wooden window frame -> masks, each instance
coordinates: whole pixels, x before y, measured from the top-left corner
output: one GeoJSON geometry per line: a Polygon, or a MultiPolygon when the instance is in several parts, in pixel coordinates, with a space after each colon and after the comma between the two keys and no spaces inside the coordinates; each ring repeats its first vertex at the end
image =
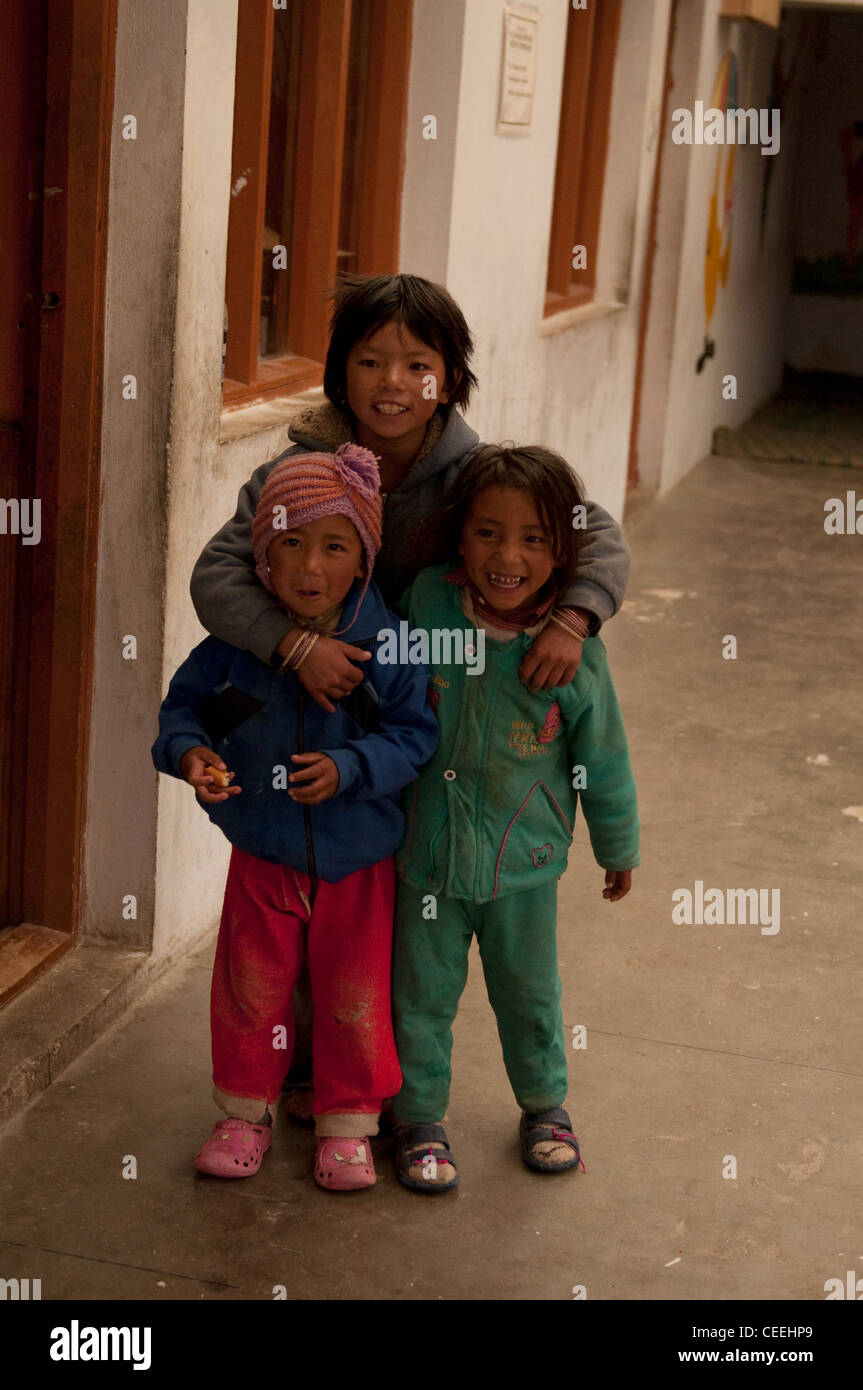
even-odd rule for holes
{"type": "MultiPolygon", "coordinates": [[[[290,262],[291,290],[287,331],[296,351],[279,357],[259,358],[259,327],[274,21],[272,0],[239,0],[236,91],[232,161],[232,191],[227,250],[226,295],[228,318],[223,407],[232,408],[321,385],[329,316],[328,291],[333,282],[337,261],[352,0],[317,0],[304,11],[296,161],[297,169],[290,262]]],[[[398,266],[401,194],[408,92],[412,7],[403,0],[372,0],[370,52],[385,53],[388,58],[369,85],[358,243],[359,273],[395,272],[398,266]]]]}
{"type": "Polygon", "coordinates": [[[721,17],[750,20],[774,28],[778,28],[781,21],[781,0],[721,0],[719,13],[721,17]]]}
{"type": "Polygon", "coordinates": [[[604,0],[602,5],[593,4],[584,10],[570,10],[568,16],[544,315],[549,316],[590,302],[595,294],[598,239],[608,146],[611,96],[623,0],[604,0]],[[586,270],[571,268],[572,246],[582,243],[588,250],[586,270]]]}

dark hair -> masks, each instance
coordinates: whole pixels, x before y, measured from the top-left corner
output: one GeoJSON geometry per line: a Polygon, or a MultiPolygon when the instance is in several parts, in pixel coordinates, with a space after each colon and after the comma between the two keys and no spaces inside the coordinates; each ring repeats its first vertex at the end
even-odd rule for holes
{"type": "Polygon", "coordinates": [[[439,508],[418,530],[416,538],[424,566],[457,558],[462,530],[473,500],[480,492],[493,487],[514,488],[527,493],[534,502],[543,525],[549,531],[556,562],[553,572],[558,597],[566,591],[575,576],[584,529],[574,508],[586,506],[584,487],[578,476],[559,454],[539,446],[504,445],[482,445],[467,461],[448,490],[439,508]]]}
{"type": "Polygon", "coordinates": [[[413,336],[440,354],[446,366],[445,386],[450,395],[447,405],[465,408],[478,381],[468,365],[475,345],[461,310],[445,288],[418,276],[400,274],[368,277],[345,275],[337,280],[333,296],[335,302],[330,325],[330,341],[326,358],[323,383],[324,392],[330,401],[342,410],[348,406],[346,368],[348,354],[354,345],[388,323],[403,324],[413,336]]]}

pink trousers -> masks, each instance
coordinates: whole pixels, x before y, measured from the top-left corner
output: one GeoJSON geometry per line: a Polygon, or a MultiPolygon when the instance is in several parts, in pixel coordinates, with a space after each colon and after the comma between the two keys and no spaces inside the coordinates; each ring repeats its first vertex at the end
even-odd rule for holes
{"type": "Polygon", "coordinates": [[[382,1100],[399,1092],[401,1077],[392,1028],[390,987],[394,900],[394,869],[391,857],[332,884],[232,848],[212,982],[211,1021],[214,1083],[227,1110],[230,1097],[260,1104],[260,1113],[278,1098],[293,1048],[292,996],[306,945],[313,1005],[313,1111],[316,1117],[354,1117],[353,1122],[317,1123],[318,1133],[346,1135],[374,1133],[382,1100]]]}

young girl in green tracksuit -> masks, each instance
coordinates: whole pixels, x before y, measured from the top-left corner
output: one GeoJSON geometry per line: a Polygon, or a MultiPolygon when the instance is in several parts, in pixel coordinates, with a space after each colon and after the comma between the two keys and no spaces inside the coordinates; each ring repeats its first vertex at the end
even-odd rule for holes
{"type": "Polygon", "coordinates": [[[597,862],[605,871],[604,899],[617,901],[630,891],[632,869],[639,864],[636,794],[626,737],[603,643],[558,605],[576,567],[585,504],[578,480],[561,457],[545,449],[485,446],[459,475],[427,531],[426,552],[449,562],[422,570],[401,601],[409,626],[427,633],[432,671],[430,696],[440,722],[441,745],[408,794],[407,835],[399,857],[393,989],[397,1045],[404,1081],[395,1103],[398,1179],[415,1190],[436,1194],[457,1185],[460,1176],[442,1124],[450,1091],[451,1027],[467,977],[469,943],[476,932],[490,1001],[495,1012],[508,1076],[521,1111],[520,1145],[527,1166],[546,1173],[572,1169],[582,1160],[566,1109],[567,1075],[556,939],[556,882],[565,869],[579,798],[597,862]],[[548,623],[566,622],[583,642],[582,660],[571,684],[535,692],[517,677],[526,651],[548,623]],[[460,631],[462,644],[436,636],[460,631]]]}

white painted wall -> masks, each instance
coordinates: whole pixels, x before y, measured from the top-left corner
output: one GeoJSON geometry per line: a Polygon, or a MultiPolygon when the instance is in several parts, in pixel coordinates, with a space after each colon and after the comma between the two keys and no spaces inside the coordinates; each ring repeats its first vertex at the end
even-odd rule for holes
{"type": "Polygon", "coordinates": [[[157,781],[149,754],[161,692],[167,469],[181,193],[180,176],[184,107],[186,6],[173,0],[154,0],[146,6],[119,0],[109,202],[99,538],[96,584],[93,697],[91,706],[87,814],[85,833],[83,933],[91,940],[110,941],[127,948],[149,949],[153,943],[157,781]],[[136,115],[137,140],[124,140],[119,133],[123,116],[136,115]],[[137,399],[123,399],[122,380],[129,373],[137,378],[137,399]],[[123,639],[136,638],[137,659],[122,659],[123,639]],[[127,895],[137,899],[135,918],[122,915],[127,895]]]}
{"type": "MultiPolygon", "coordinates": [[[[118,25],[115,126],[126,111],[138,117],[138,142],[115,140],[111,176],[106,353],[94,691],[85,856],[85,931],[89,937],[147,949],[157,961],[177,956],[218,921],[230,846],[197,805],[189,787],[154,772],[148,751],[157,733],[158,707],[176,668],[204,636],[188,596],[190,571],[205,541],[234,510],[237,489],[259,460],[243,457],[244,442],[220,446],[222,321],[230,182],[237,0],[154,0],[148,7],[121,0],[118,25]],[[131,370],[138,376],[138,401],[122,401],[120,377],[131,370]],[[131,632],[138,639],[138,660],[122,661],[120,637],[131,632]],[[131,892],[139,898],[137,919],[122,919],[122,897],[131,892]]],[[[278,428],[252,436],[264,456],[278,428]]]]}
{"type": "MultiPolygon", "coordinates": [[[[600,298],[625,304],[602,318],[576,323],[550,338],[540,335],[561,83],[565,7],[544,2],[535,132],[528,140],[494,136],[502,25],[499,0],[447,0],[450,23],[441,24],[440,8],[419,0],[416,12],[403,205],[402,269],[446,280],[477,334],[481,391],[473,421],[487,438],[512,437],[551,444],[566,454],[585,477],[591,494],[619,513],[622,509],[643,233],[656,137],[656,114],[668,1],[627,0],[611,139],[617,177],[608,181],[598,276],[600,298]],[[438,142],[421,140],[421,117],[438,115],[438,142]]],[[[229,191],[236,0],[189,0],[185,112],[166,566],[162,687],[202,635],[188,595],[189,575],[202,545],[233,511],[238,489],[258,464],[287,448],[291,406],[278,403],[233,413],[220,423],[219,396],[223,289],[229,191]]],[[[180,783],[161,777],[158,804],[158,846],[154,951],[173,952],[217,921],[229,847],[180,783]]]]}
{"type": "Polygon", "coordinates": [[[663,149],[660,178],[661,194],[657,205],[650,285],[642,280],[641,296],[649,295],[645,339],[642,389],[638,410],[636,445],[637,479],[639,488],[649,492],[659,488],[666,434],[679,295],[683,292],[680,268],[686,221],[685,216],[689,171],[689,150],[672,143],[670,113],[676,106],[693,106],[703,28],[703,6],[679,7],[673,42],[672,85],[667,102],[668,114],[657,138],[663,149]]]}
{"type": "MultiPolygon", "coordinates": [[[[445,279],[477,337],[478,390],[468,418],[484,439],[542,443],[560,451],[582,476],[589,494],[619,516],[623,510],[642,244],[656,141],[656,115],[668,3],[625,0],[610,135],[610,147],[598,262],[598,301],[606,311],[586,311],[559,321],[560,331],[546,336],[542,318],[553,194],[567,8],[553,0],[542,0],[533,130],[527,136],[495,135],[503,38],[503,4],[498,0],[466,0],[445,279]]],[[[437,248],[431,257],[422,215],[427,209],[416,168],[435,154],[415,143],[408,147],[401,269],[426,274],[442,260],[437,248]]],[[[439,240],[445,234],[433,212],[439,240]]]]}
{"type": "MultiPolygon", "coordinates": [[[[126,737],[144,749],[155,735],[157,706],[176,667],[203,636],[187,591],[191,570],[203,543],[233,513],[237,491],[257,465],[287,447],[291,404],[273,403],[220,417],[220,363],[230,171],[237,0],[187,0],[183,14],[163,0],[151,44],[145,41],[145,11],[121,0],[121,28],[137,16],[134,43],[121,36],[122,67],[138,63],[142,108],[158,112],[161,135],[138,165],[118,161],[112,188],[109,294],[130,309],[109,319],[108,381],[134,360],[150,373],[146,407],[132,425],[113,398],[106,406],[104,453],[106,491],[100,558],[100,607],[88,849],[91,930],[134,871],[156,888],[152,950],[162,957],[178,953],[218,920],[229,847],[182,784],[155,776],[138,757],[134,777],[116,780],[126,737]],[[117,683],[115,633],[141,629],[146,654],[131,692],[117,683]]],[[[470,419],[485,439],[545,443],[561,451],[584,477],[590,495],[620,516],[624,500],[636,352],[670,0],[625,0],[614,93],[597,271],[597,304],[548,324],[542,318],[567,9],[559,0],[543,0],[534,129],[527,139],[494,134],[502,37],[502,0],[417,0],[402,220],[401,269],[445,280],[476,332],[479,391],[470,419]],[[421,117],[438,115],[438,142],[421,141],[421,117]]],[[[787,282],[784,207],[789,156],[777,171],[766,248],[756,249],[761,156],[743,152],[731,277],[713,324],[721,355],[699,379],[692,368],[703,338],[702,279],[710,161],[686,150],[668,186],[675,193],[662,214],[676,228],[679,256],[658,268],[665,380],[656,446],[666,459],[661,485],[668,487],[708,449],[713,425],[738,422],[770,391],[781,363],[781,294],[787,282]],[[723,408],[716,385],[723,369],[739,373],[741,399],[723,408]]],[[[757,26],[719,24],[716,0],[694,0],[689,94],[707,96],[721,52],[730,41],[739,52],[747,104],[766,92],[774,34],[757,26]]]]}
{"type": "MultiPolygon", "coordinates": [[[[163,409],[162,431],[122,430],[129,417],[112,408],[106,416],[106,461],[119,528],[124,507],[151,498],[147,547],[133,563],[103,530],[103,656],[97,679],[97,709],[116,734],[97,749],[90,826],[92,884],[109,873],[96,850],[112,842],[108,814],[120,840],[149,839],[154,912],[139,932],[156,956],[175,955],[218,920],[229,847],[181,783],[137,770],[154,795],[129,816],[127,797],[109,791],[126,700],[112,685],[113,628],[148,633],[148,687],[137,692],[136,739],[144,748],[155,735],[157,706],[176,667],[203,636],[187,592],[191,569],[204,542],[233,511],[238,489],[259,463],[286,448],[291,407],[281,402],[220,417],[220,360],[228,211],[237,0],[188,0],[185,27],[174,12],[175,121],[162,162],[127,170],[112,205],[116,296],[129,300],[132,285],[144,290],[131,313],[114,316],[111,367],[136,355],[154,371],[150,396],[163,409]],[[106,619],[118,583],[139,596],[140,616],[106,619]],[[171,237],[155,245],[150,234],[162,216],[173,228],[171,237]],[[154,176],[160,169],[174,180],[163,192],[154,176]],[[148,330],[147,315],[156,306],[163,316],[148,330]]],[[[598,272],[599,318],[594,309],[544,337],[542,314],[556,147],[566,8],[544,0],[534,133],[526,140],[494,135],[502,29],[500,0],[447,0],[450,23],[440,24],[440,9],[419,0],[414,44],[403,215],[402,268],[444,279],[463,306],[477,336],[481,389],[473,419],[485,438],[533,440],[559,448],[583,474],[591,494],[620,515],[623,502],[639,292],[669,0],[626,0],[614,100],[598,272]],[[418,140],[423,114],[439,117],[438,142],[418,140]]],[[[154,79],[166,61],[156,34],[148,46],[136,39],[142,83],[154,79]]],[[[124,868],[96,896],[113,902],[135,856],[110,856],[124,868]]]]}
{"type": "MultiPolygon", "coordinates": [[[[542,0],[534,124],[529,136],[495,135],[502,42],[502,0],[466,0],[449,226],[445,229],[432,206],[436,243],[431,245],[422,214],[428,208],[418,167],[439,152],[408,141],[401,269],[424,274],[441,264],[440,243],[447,231],[446,283],[464,311],[477,340],[476,370],[481,385],[468,419],[486,440],[542,443],[562,451],[585,481],[589,495],[620,516],[624,501],[632,384],[644,242],[654,157],[669,0],[625,0],[615,84],[597,271],[597,300],[600,306],[559,320],[561,330],[548,336],[542,317],[553,192],[567,8],[555,0],[542,0]]],[[[445,108],[445,122],[455,113],[445,108]]]]}
{"type": "MultiPolygon", "coordinates": [[[[204,635],[189,597],[189,575],[204,543],[234,510],[236,491],[245,478],[226,480],[220,466],[221,352],[228,215],[229,211],[237,0],[188,0],[188,17],[179,258],[170,457],[162,686],[163,695],[175,670],[204,635]]],[[[154,953],[173,952],[218,921],[230,848],[222,833],[208,821],[188,785],[160,775],[154,953]]]]}
{"type": "Polygon", "coordinates": [[[441,283],[446,282],[456,137],[459,121],[459,93],[466,0],[413,0],[411,57],[401,217],[401,270],[441,283]],[[436,118],[436,139],[423,138],[423,123],[426,116],[436,118]]]}

